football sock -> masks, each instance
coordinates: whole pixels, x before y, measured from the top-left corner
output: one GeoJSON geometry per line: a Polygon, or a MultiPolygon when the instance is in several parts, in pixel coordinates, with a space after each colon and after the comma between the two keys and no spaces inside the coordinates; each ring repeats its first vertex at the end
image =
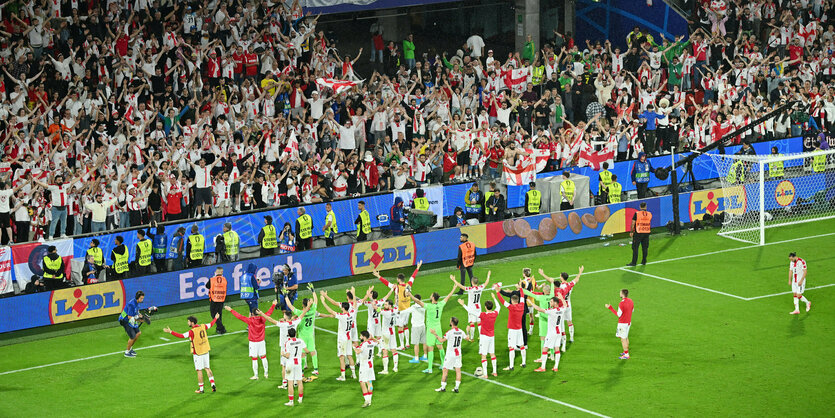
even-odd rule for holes
{"type": "Polygon", "coordinates": [[[569,339],[572,343],[574,339],[574,325],[572,324],[568,326],[569,334],[569,339]]]}
{"type": "Polygon", "coordinates": [[[314,354],[312,357],[312,362],[314,370],[318,370],[318,354],[314,354]]]}
{"type": "Polygon", "coordinates": [[[203,383],[199,383],[199,389],[201,392],[204,391],[204,385],[203,383]]]}
{"type": "Polygon", "coordinates": [[[441,382],[441,388],[444,389],[446,388],[447,384],[446,382],[441,382]]]}
{"type": "MultiPolygon", "coordinates": [[[[497,358],[493,356],[491,360],[492,364],[493,373],[497,373],[497,358]]],[[[486,370],[485,371],[486,373],[486,370]]]]}
{"type": "Polygon", "coordinates": [[[409,328],[405,328],[404,335],[404,346],[407,345],[409,345],[410,341],[410,330],[409,328]]]}
{"type": "Polygon", "coordinates": [[[294,398],[294,396],[292,395],[288,395],[289,401],[292,402],[293,402],[294,398]]]}
{"type": "Polygon", "coordinates": [[[399,360],[399,356],[398,352],[395,351],[393,354],[393,361],[394,369],[396,370],[398,367],[399,360]]]}
{"type": "Polygon", "coordinates": [[[548,355],[548,351],[546,350],[542,352],[541,359],[542,366],[541,367],[545,368],[548,355]]]}
{"type": "Polygon", "coordinates": [[[456,380],[455,385],[455,389],[459,389],[460,385],[460,380],[456,380]]]}
{"type": "Polygon", "coordinates": [[[353,377],[355,378],[356,377],[355,366],[353,365],[351,365],[350,368],[352,376],[353,377]]]}
{"type": "Polygon", "coordinates": [[[481,363],[482,371],[483,369],[483,374],[486,376],[488,372],[487,361],[486,359],[482,359],[481,363]]]}
{"type": "Polygon", "coordinates": [[[510,348],[509,351],[509,356],[510,362],[509,367],[513,368],[514,367],[515,357],[515,350],[512,348],[510,348]]]}
{"type": "Polygon", "coordinates": [[[796,296],[794,299],[793,297],[794,305],[795,310],[799,310],[799,300],[796,296]]]}
{"type": "Polygon", "coordinates": [[[526,346],[523,346],[521,349],[521,364],[524,365],[526,364],[526,346]]]}
{"type": "Polygon", "coordinates": [[[558,350],[556,350],[555,353],[555,362],[554,369],[558,369],[559,364],[561,356],[561,352],[558,350]]]}
{"type": "Polygon", "coordinates": [[[801,301],[805,303],[808,303],[809,301],[805,296],[801,295],[800,300],[801,301]]]}
{"type": "Polygon", "coordinates": [[[430,372],[433,368],[434,360],[434,355],[435,351],[433,350],[428,352],[428,370],[430,370],[430,372]]]}
{"type": "Polygon", "coordinates": [[[257,359],[252,359],[252,363],[253,375],[256,376],[257,376],[258,372],[258,364],[257,359]]]}
{"type": "Polygon", "coordinates": [[[215,384],[215,381],[213,377],[214,376],[210,377],[210,382],[211,386],[213,386],[214,388],[215,384]]]}
{"type": "Polygon", "coordinates": [[[383,355],[382,359],[383,367],[383,371],[386,372],[388,371],[388,367],[389,357],[386,353],[386,355],[383,355]]]}
{"type": "Polygon", "coordinates": [[[302,403],[303,399],[303,393],[300,392],[298,396],[298,402],[301,403],[302,403]]]}
{"type": "Polygon", "coordinates": [[[399,344],[400,347],[402,347],[406,344],[404,344],[405,334],[403,330],[402,330],[398,332],[399,344]]]}
{"type": "MultiPolygon", "coordinates": [[[[266,356],[265,356],[261,358],[262,365],[264,369],[264,374],[267,375],[269,366],[268,365],[268,361],[266,356]]],[[[257,368],[256,369],[257,371],[257,368]]]]}
{"type": "Polygon", "coordinates": [[[345,376],[345,370],[343,367],[341,370],[341,377],[344,378],[345,376]]]}

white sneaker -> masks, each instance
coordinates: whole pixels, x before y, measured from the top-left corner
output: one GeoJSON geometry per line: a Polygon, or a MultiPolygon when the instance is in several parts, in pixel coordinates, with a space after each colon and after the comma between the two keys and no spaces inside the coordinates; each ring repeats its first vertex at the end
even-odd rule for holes
{"type": "Polygon", "coordinates": [[[398,368],[396,366],[393,368],[393,372],[396,372],[394,373],[398,372],[398,368]]]}
{"type": "Polygon", "coordinates": [[[258,376],[257,375],[253,375],[255,376],[250,377],[250,380],[258,380],[258,376]]]}
{"type": "Polygon", "coordinates": [[[810,301],[806,303],[806,312],[809,312],[811,308],[811,301],[810,301]]]}
{"type": "Polygon", "coordinates": [[[266,373],[264,373],[264,378],[267,379],[268,379],[268,374],[266,373]]]}
{"type": "Polygon", "coordinates": [[[62,234],[61,233],[60,238],[66,238],[67,236],[66,234],[62,234]]]}
{"type": "Polygon", "coordinates": [[[366,400],[362,406],[364,408],[369,407],[371,404],[371,402],[367,401],[366,400]]]}
{"type": "Polygon", "coordinates": [[[301,398],[298,399],[298,404],[302,404],[303,399],[301,398]]]}
{"type": "Polygon", "coordinates": [[[290,401],[284,404],[286,406],[292,406],[290,407],[294,406],[294,402],[292,401],[290,401]]]}
{"type": "Polygon", "coordinates": [[[384,370],[380,372],[377,374],[383,375],[387,375],[389,374],[388,370],[384,370]]]}
{"type": "Polygon", "coordinates": [[[287,385],[286,382],[278,386],[279,389],[287,389],[287,385]]]}
{"type": "Polygon", "coordinates": [[[345,376],[339,376],[341,377],[337,377],[336,380],[339,381],[344,381],[346,380],[345,376]]]}

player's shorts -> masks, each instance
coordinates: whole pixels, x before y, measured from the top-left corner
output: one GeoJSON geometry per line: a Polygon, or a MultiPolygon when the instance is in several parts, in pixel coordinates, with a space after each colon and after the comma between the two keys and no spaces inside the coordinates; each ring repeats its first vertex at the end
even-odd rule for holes
{"type": "Polygon", "coordinates": [[[508,342],[508,347],[520,347],[524,346],[523,329],[509,329],[507,334],[508,342]]]}
{"type": "Polygon", "coordinates": [[[495,337],[491,336],[479,335],[479,354],[482,355],[495,354],[495,337]]]}
{"type": "Polygon", "coordinates": [[[389,335],[388,331],[384,331],[382,338],[382,342],[381,349],[396,350],[398,345],[397,336],[396,330],[393,335],[389,335]]]}
{"type": "Polygon", "coordinates": [[[369,333],[371,337],[378,337],[382,335],[382,324],[380,323],[375,324],[371,323],[367,328],[367,330],[369,333]]]}
{"type": "MultiPolygon", "coordinates": [[[[426,341],[427,345],[431,346],[435,346],[440,344],[436,336],[431,333],[431,328],[430,328],[426,330],[426,341]]],[[[442,336],[441,331],[441,330],[437,328],[435,328],[436,333],[437,333],[442,336]]]]}
{"type": "Polygon", "coordinates": [[[343,340],[337,340],[337,356],[352,356],[352,345],[351,341],[343,340]]]}
{"type": "Polygon", "coordinates": [[[459,355],[457,356],[452,353],[447,353],[443,363],[443,368],[448,370],[452,369],[461,368],[462,366],[462,357],[459,355]]]}
{"type": "Polygon", "coordinates": [[[249,354],[250,358],[260,358],[266,356],[266,345],[265,341],[254,342],[250,341],[249,344],[249,354]]]}
{"type": "Polygon", "coordinates": [[[294,361],[291,359],[286,359],[287,363],[285,369],[285,379],[289,381],[300,381],[303,377],[303,373],[301,364],[290,364],[294,361]]]}
{"type": "Polygon", "coordinates": [[[374,369],[372,368],[364,367],[360,367],[359,371],[358,380],[361,382],[366,382],[364,383],[370,382],[375,380],[375,376],[374,369]]]}
{"type": "Polygon", "coordinates": [[[805,290],[805,282],[803,285],[795,284],[797,283],[792,283],[792,292],[795,294],[803,294],[805,290]]]}
{"type": "Polygon", "coordinates": [[[470,313],[468,313],[468,324],[480,324],[480,315],[474,315],[470,313]]]}
{"type": "Polygon", "coordinates": [[[561,346],[563,337],[561,333],[553,332],[546,336],[543,345],[543,349],[559,349],[561,346]]]}
{"type": "Polygon", "coordinates": [[[538,327],[538,331],[539,337],[547,337],[548,333],[548,320],[546,315],[541,313],[540,312],[538,327]]]}
{"type": "Polygon", "coordinates": [[[410,342],[412,345],[425,344],[426,342],[426,329],[424,325],[418,326],[412,326],[411,331],[410,338],[410,342]]]}
{"type": "Polygon", "coordinates": [[[616,337],[621,338],[628,338],[628,336],[631,324],[619,323],[618,322],[617,328],[616,337]]]}
{"type": "Polygon", "coordinates": [[[573,322],[572,309],[570,306],[566,308],[565,307],[564,312],[562,318],[563,322],[573,322]]]}
{"type": "Polygon", "coordinates": [[[315,335],[312,330],[308,332],[303,332],[299,334],[299,338],[306,344],[308,351],[312,353],[316,351],[316,344],[315,335]]]}
{"type": "Polygon", "coordinates": [[[396,326],[399,327],[405,327],[409,325],[409,320],[410,314],[407,312],[398,312],[397,315],[396,322],[396,326]]]}
{"type": "Polygon", "coordinates": [[[209,352],[201,355],[193,355],[194,364],[195,366],[195,370],[201,370],[210,368],[210,363],[209,352]]]}

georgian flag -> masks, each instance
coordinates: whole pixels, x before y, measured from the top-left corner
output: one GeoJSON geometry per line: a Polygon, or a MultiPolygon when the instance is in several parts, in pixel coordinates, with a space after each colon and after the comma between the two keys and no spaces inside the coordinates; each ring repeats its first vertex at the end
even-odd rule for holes
{"type": "Polygon", "coordinates": [[[578,157],[578,166],[580,167],[589,166],[598,172],[601,168],[603,162],[609,162],[609,166],[613,166],[615,153],[617,145],[617,136],[612,136],[604,147],[599,151],[595,151],[591,145],[584,142],[581,146],[578,157]]]}
{"type": "Polygon", "coordinates": [[[289,138],[285,147],[282,154],[281,158],[283,161],[285,157],[289,156],[290,159],[299,159],[299,144],[296,135],[295,130],[291,129],[290,131],[289,138]]]}
{"type": "Polygon", "coordinates": [[[517,186],[522,185],[526,185],[536,179],[536,173],[542,171],[547,164],[550,152],[549,150],[533,149],[527,149],[524,151],[528,152],[529,156],[520,156],[517,160],[515,166],[504,165],[503,168],[505,184],[517,186]]]}
{"type": "Polygon", "coordinates": [[[570,145],[562,160],[561,165],[564,167],[570,164],[579,151],[581,146],[583,143],[584,131],[581,131],[577,137],[570,145]]]}
{"type": "Polygon", "coordinates": [[[528,68],[518,68],[507,71],[504,74],[504,82],[507,87],[511,89],[517,89],[521,88],[521,84],[527,80],[528,72],[528,68]]]}
{"type": "Polygon", "coordinates": [[[319,88],[323,89],[327,88],[333,90],[336,95],[340,94],[345,91],[355,86],[360,85],[363,81],[357,81],[357,82],[345,80],[338,80],[330,78],[320,78],[322,77],[316,79],[316,83],[319,88]]]}

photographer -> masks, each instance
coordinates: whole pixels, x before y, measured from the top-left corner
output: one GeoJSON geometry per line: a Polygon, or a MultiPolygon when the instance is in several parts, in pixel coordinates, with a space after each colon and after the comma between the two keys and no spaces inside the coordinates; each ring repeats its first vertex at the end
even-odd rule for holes
{"type": "Polygon", "coordinates": [[[36,275],[32,275],[30,282],[26,284],[25,288],[24,293],[29,294],[46,291],[47,290],[44,281],[40,277],[36,275]]]}
{"type": "Polygon", "coordinates": [[[288,253],[295,252],[296,246],[295,236],[292,231],[292,228],[289,222],[286,222],[279,235],[278,241],[279,245],[279,254],[284,254],[288,253]]]}
{"type": "Polygon", "coordinates": [[[292,311],[291,305],[297,299],[298,283],[295,273],[286,263],[282,268],[282,272],[277,273],[274,278],[275,289],[282,309],[286,311],[292,311]],[[289,299],[289,305],[287,302],[289,299]]]}

